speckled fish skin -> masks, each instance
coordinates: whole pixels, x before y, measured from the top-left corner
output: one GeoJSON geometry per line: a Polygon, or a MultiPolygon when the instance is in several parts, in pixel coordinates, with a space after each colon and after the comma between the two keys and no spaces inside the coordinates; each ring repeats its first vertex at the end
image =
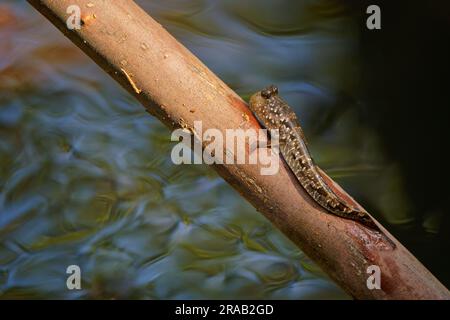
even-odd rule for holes
{"type": "Polygon", "coordinates": [[[357,221],[370,228],[379,231],[378,227],[366,212],[351,207],[335,193],[330,188],[323,179],[309,152],[302,128],[295,113],[289,106],[289,105],[278,96],[278,90],[275,86],[271,86],[263,90],[254,94],[250,100],[250,109],[266,129],[279,129],[279,146],[281,154],[291,170],[301,185],[306,191],[315,201],[329,212],[340,217],[357,221]]]}

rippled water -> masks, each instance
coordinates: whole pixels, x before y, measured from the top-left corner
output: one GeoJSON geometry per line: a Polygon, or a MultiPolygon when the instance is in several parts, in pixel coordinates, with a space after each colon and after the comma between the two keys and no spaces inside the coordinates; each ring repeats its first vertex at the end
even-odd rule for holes
{"type": "MultiPolygon", "coordinates": [[[[320,298],[348,298],[301,252],[207,166],[174,166],[170,160],[171,143],[169,131],[144,111],[141,106],[24,1],[16,1],[0,6],[0,295],[4,298],[273,298],[299,299],[320,298]],[[82,291],[66,290],[66,267],[71,264],[80,265],[82,272],[82,291]]],[[[268,84],[277,83],[287,100],[296,107],[308,134],[316,160],[357,198],[374,208],[397,213],[385,218],[392,222],[408,221],[400,184],[396,180],[396,167],[380,172],[384,160],[377,152],[377,141],[371,132],[359,125],[357,114],[345,98],[356,90],[358,70],[354,24],[336,1],[138,1],[144,8],[244,98],[268,84]],[[367,181],[372,181],[370,188],[382,192],[386,186],[398,192],[384,192],[385,198],[371,199],[367,181]]]]}

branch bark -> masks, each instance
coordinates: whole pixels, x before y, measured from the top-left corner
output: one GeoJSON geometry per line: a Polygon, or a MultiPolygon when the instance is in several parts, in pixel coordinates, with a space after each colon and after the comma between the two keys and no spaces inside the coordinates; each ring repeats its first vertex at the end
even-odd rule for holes
{"type": "MultiPolygon", "coordinates": [[[[226,129],[260,129],[259,124],[247,107],[245,102],[174,38],[158,23],[131,0],[106,1],[102,0],[27,0],[31,4],[128,91],[152,114],[172,129],[183,127],[194,131],[194,121],[202,120],[203,130],[211,128],[218,129],[224,133],[226,129]],[[69,30],[66,25],[68,6],[76,4],[81,8],[82,26],[80,30],[69,30]]],[[[381,226],[395,244],[395,249],[382,237],[355,222],[326,214],[299,186],[282,160],[280,170],[275,176],[261,176],[259,165],[213,165],[214,169],[259,211],[283,232],[308,255],[320,265],[327,274],[352,296],[359,299],[450,299],[450,293],[417,259],[381,226]],[[381,289],[370,290],[367,286],[367,268],[371,265],[378,265],[381,271],[381,289]]]]}

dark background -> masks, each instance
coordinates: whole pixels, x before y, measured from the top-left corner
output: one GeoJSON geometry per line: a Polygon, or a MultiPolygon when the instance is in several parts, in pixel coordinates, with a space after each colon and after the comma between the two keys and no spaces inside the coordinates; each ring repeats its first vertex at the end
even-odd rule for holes
{"type": "MultiPolygon", "coordinates": [[[[410,225],[390,228],[397,238],[407,247],[448,287],[450,286],[450,260],[448,256],[450,251],[449,168],[449,155],[448,151],[450,132],[450,5],[448,1],[354,1],[349,5],[357,12],[364,12],[364,8],[371,4],[377,4],[381,7],[382,17],[382,29],[374,31],[361,27],[362,87],[362,99],[366,105],[364,121],[376,130],[389,157],[400,164],[408,196],[414,208],[413,213],[417,219],[410,225]],[[425,232],[422,226],[424,215],[430,212],[439,212],[441,219],[439,232],[433,234],[425,232]]],[[[365,16],[361,16],[360,26],[364,26],[365,16]]]]}

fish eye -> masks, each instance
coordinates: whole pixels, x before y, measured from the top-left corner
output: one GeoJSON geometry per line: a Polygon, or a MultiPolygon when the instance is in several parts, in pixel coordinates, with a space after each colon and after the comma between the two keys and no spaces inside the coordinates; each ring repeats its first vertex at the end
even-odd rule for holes
{"type": "Polygon", "coordinates": [[[276,86],[272,85],[270,85],[270,86],[261,91],[261,96],[264,98],[268,99],[273,96],[278,94],[278,88],[276,86]]]}
{"type": "Polygon", "coordinates": [[[269,99],[271,97],[272,93],[273,92],[269,89],[271,88],[268,88],[261,91],[261,96],[264,98],[269,99]]]}
{"type": "Polygon", "coordinates": [[[273,85],[271,87],[270,85],[270,90],[273,95],[277,95],[278,93],[278,87],[273,85]]]}

